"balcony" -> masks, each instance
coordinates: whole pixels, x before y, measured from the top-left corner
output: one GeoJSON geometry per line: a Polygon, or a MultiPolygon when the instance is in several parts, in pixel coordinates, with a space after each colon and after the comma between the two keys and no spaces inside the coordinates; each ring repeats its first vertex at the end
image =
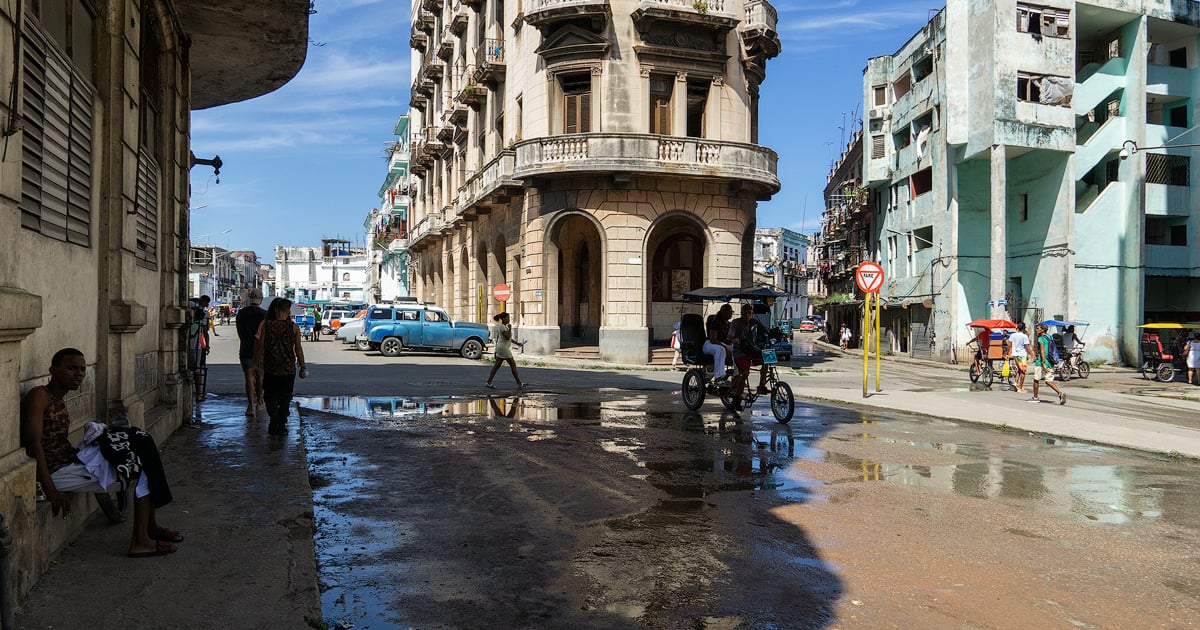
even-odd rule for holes
{"type": "Polygon", "coordinates": [[[414,80],[412,88],[413,93],[420,93],[428,97],[432,97],[434,88],[434,83],[428,72],[429,66],[423,65],[418,71],[417,76],[414,80]]]}
{"type": "Polygon", "coordinates": [[[424,73],[430,80],[435,81],[442,79],[444,76],[445,64],[442,60],[435,57],[431,57],[427,59],[427,63],[422,69],[424,73]]]}
{"type": "Polygon", "coordinates": [[[486,39],[483,45],[476,50],[476,64],[475,79],[481,83],[489,83],[504,79],[505,73],[505,53],[503,40],[497,39],[486,39]]]}
{"type": "Polygon", "coordinates": [[[423,9],[435,14],[437,14],[443,7],[443,0],[422,0],[421,5],[423,9]]]}
{"type": "Polygon", "coordinates": [[[428,104],[428,100],[427,96],[416,90],[417,84],[414,82],[411,92],[410,102],[410,106],[415,109],[419,110],[423,112],[426,110],[428,104]]]}
{"type": "Polygon", "coordinates": [[[431,245],[441,239],[443,227],[446,223],[441,214],[434,214],[425,217],[418,222],[410,232],[409,245],[410,250],[418,251],[422,249],[426,246],[431,245]]]}
{"type": "Polygon", "coordinates": [[[469,221],[476,215],[488,214],[492,205],[505,204],[524,187],[513,176],[516,158],[514,152],[506,150],[501,152],[473,176],[468,178],[460,190],[459,207],[459,214],[469,221]]]}
{"type": "Polygon", "coordinates": [[[452,56],[454,51],[455,41],[457,37],[449,25],[443,28],[436,52],[437,57],[448,60],[452,56]]]}
{"type": "Polygon", "coordinates": [[[640,29],[648,28],[653,22],[666,22],[682,25],[697,25],[725,33],[738,23],[738,17],[734,12],[736,4],[733,0],[642,0],[631,16],[640,29]]]}
{"type": "Polygon", "coordinates": [[[415,24],[418,29],[427,33],[432,34],[436,24],[436,19],[433,13],[423,9],[418,11],[415,24]]]}
{"type": "Polygon", "coordinates": [[[469,22],[469,16],[466,3],[460,0],[453,0],[451,7],[451,11],[449,29],[456,35],[462,35],[465,31],[469,22]]]}
{"type": "Polygon", "coordinates": [[[463,104],[475,109],[479,109],[486,101],[487,95],[487,88],[481,84],[476,79],[476,70],[474,65],[469,65],[464,69],[459,82],[459,88],[454,98],[455,102],[463,104]]]}
{"type": "Polygon", "coordinates": [[[619,175],[626,178],[632,175],[653,175],[743,182],[763,199],[768,198],[780,189],[777,173],[778,154],[768,148],[752,144],[703,139],[631,133],[587,133],[538,138],[521,142],[516,145],[516,166],[512,177],[521,180],[546,177],[605,174],[619,175]]]}
{"type": "Polygon", "coordinates": [[[455,98],[451,103],[443,112],[443,119],[447,125],[466,126],[468,115],[468,108],[466,104],[458,101],[455,98]]]}
{"type": "Polygon", "coordinates": [[[411,27],[411,31],[409,43],[411,48],[424,52],[425,52],[428,42],[428,35],[415,24],[411,27]]]}
{"type": "Polygon", "coordinates": [[[608,0],[532,0],[524,18],[527,23],[539,29],[545,36],[556,25],[562,22],[582,18],[591,18],[593,29],[598,30],[608,21],[611,15],[611,8],[608,0]]]}

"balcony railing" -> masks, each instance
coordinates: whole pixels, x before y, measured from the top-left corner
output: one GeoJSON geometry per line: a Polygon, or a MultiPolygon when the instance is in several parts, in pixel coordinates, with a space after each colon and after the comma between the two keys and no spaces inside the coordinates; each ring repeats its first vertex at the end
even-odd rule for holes
{"type": "Polygon", "coordinates": [[[502,197],[506,196],[508,190],[521,188],[521,183],[513,178],[516,158],[514,151],[501,151],[476,174],[465,181],[459,200],[459,214],[469,213],[475,206],[493,201],[497,195],[502,197]]]}
{"type": "Polygon", "coordinates": [[[409,42],[411,48],[424,52],[426,49],[428,42],[428,35],[415,24],[413,24],[411,28],[410,40],[409,42]]]}
{"type": "Polygon", "coordinates": [[[451,7],[450,25],[449,26],[452,32],[457,35],[461,35],[467,27],[469,22],[469,16],[467,4],[461,0],[453,0],[451,7]]]}
{"type": "Polygon", "coordinates": [[[675,11],[682,11],[690,13],[726,15],[733,15],[735,4],[734,0],[642,0],[642,4],[648,6],[663,5],[675,11]]]}
{"type": "Polygon", "coordinates": [[[475,65],[467,65],[461,72],[457,87],[457,92],[454,96],[454,101],[476,108],[486,101],[487,93],[487,88],[476,79],[477,74],[475,65]]]}
{"type": "Polygon", "coordinates": [[[485,39],[483,45],[476,50],[476,69],[475,78],[480,82],[484,83],[503,78],[505,71],[505,56],[504,41],[500,39],[485,39]]]}
{"type": "Polygon", "coordinates": [[[748,0],[744,6],[745,13],[744,18],[738,28],[742,35],[743,40],[748,45],[761,48],[768,57],[773,57],[779,54],[781,46],[777,30],[778,16],[776,9],[766,0],[748,0]]]}
{"type": "Polygon", "coordinates": [[[777,176],[777,156],[774,151],[758,145],[697,138],[686,138],[634,133],[585,133],[533,139],[517,143],[514,179],[524,179],[534,177],[596,173],[651,174],[747,181],[753,183],[762,193],[773,194],[781,188],[777,176]]]}
{"type": "Polygon", "coordinates": [[[453,54],[455,43],[457,36],[449,24],[443,28],[438,44],[436,55],[443,59],[449,59],[453,54]]]}

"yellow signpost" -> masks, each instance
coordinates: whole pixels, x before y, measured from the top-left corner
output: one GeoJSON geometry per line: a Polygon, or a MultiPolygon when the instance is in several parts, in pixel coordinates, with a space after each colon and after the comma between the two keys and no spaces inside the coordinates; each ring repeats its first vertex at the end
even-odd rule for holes
{"type": "Polygon", "coordinates": [[[884,274],[882,267],[874,261],[863,261],[856,269],[855,280],[858,287],[865,295],[863,311],[863,328],[860,336],[863,340],[863,398],[868,396],[869,367],[870,351],[873,344],[875,350],[876,374],[876,392],[881,392],[880,372],[881,334],[879,289],[883,286],[884,274]],[[871,309],[874,301],[874,310],[871,309]]]}

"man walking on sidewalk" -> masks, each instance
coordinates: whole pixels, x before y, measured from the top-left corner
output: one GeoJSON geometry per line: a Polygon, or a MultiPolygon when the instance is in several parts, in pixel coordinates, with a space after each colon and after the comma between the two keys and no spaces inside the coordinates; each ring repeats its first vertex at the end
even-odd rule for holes
{"type": "Polygon", "coordinates": [[[1063,405],[1066,401],[1066,397],[1056,384],[1048,379],[1053,373],[1053,365],[1049,357],[1049,347],[1053,342],[1047,333],[1047,327],[1039,322],[1035,327],[1036,340],[1032,347],[1034,353],[1033,370],[1033,396],[1028,402],[1041,402],[1039,398],[1039,382],[1044,382],[1058,395],[1058,404],[1063,405]]]}
{"type": "MultiPolygon", "coordinates": [[[[1026,332],[1026,324],[1020,321],[1017,325],[1017,331],[1009,335],[1010,351],[1016,373],[1016,391],[1020,393],[1026,393],[1027,391],[1024,386],[1029,362],[1029,350],[1032,344],[1030,339],[1026,332]]],[[[1036,380],[1035,382],[1035,398],[1036,396],[1036,380]]]]}

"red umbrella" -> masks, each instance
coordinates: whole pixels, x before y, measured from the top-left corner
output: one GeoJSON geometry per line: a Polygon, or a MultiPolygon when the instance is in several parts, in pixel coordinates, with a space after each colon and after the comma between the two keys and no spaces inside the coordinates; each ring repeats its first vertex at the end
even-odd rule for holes
{"type": "Polygon", "coordinates": [[[1000,319],[978,319],[967,324],[968,327],[979,327],[993,329],[1016,329],[1018,325],[1008,320],[1000,319]]]}

